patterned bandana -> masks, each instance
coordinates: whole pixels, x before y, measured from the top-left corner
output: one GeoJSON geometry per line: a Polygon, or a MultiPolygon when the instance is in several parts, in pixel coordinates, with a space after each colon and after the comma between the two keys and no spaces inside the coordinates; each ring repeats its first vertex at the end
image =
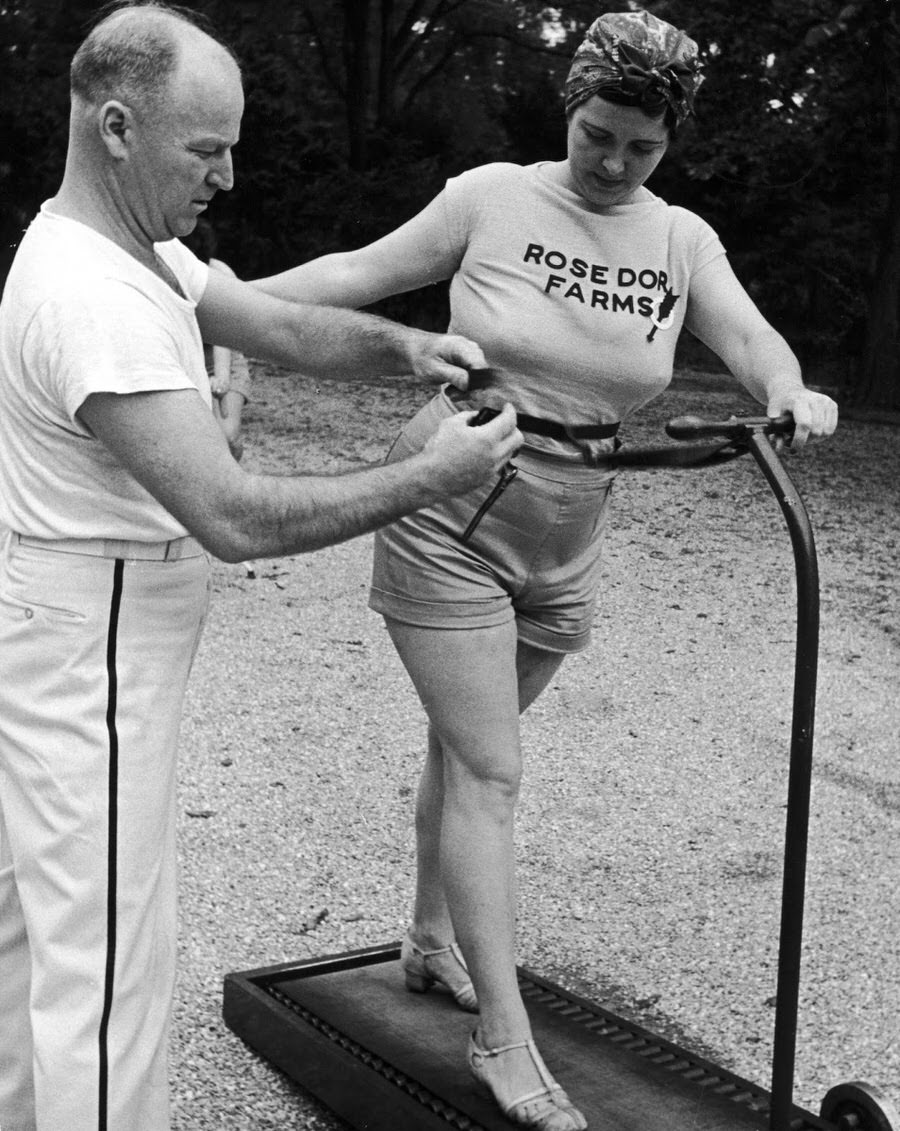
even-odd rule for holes
{"type": "Polygon", "coordinates": [[[680,126],[691,113],[696,92],[703,80],[697,44],[683,32],[645,11],[604,15],[594,21],[574,57],[565,88],[565,108],[567,114],[595,94],[624,95],[651,116],[658,116],[668,108],[674,116],[676,126],[680,126]]]}

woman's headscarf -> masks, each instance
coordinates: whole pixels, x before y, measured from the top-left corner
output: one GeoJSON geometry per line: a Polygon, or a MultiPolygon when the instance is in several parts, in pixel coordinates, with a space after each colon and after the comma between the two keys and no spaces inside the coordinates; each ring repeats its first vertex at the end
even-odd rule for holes
{"type": "Polygon", "coordinates": [[[575,54],[565,87],[565,106],[567,114],[595,94],[609,95],[613,101],[626,100],[628,104],[637,105],[652,117],[669,111],[676,128],[691,114],[696,93],[703,80],[697,44],[683,32],[645,11],[624,13],[611,13],[595,19],[575,54]]]}

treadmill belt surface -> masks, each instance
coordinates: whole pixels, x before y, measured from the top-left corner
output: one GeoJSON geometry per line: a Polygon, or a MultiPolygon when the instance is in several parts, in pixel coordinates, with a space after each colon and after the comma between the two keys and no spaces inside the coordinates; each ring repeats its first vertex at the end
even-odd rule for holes
{"type": "MultiPolygon", "coordinates": [[[[432,991],[424,995],[407,992],[399,962],[399,947],[395,945],[226,976],[224,1020],[236,1034],[355,1127],[373,1131],[426,1131],[431,1128],[458,1128],[464,1131],[509,1131],[511,1124],[469,1075],[465,1054],[468,1037],[478,1018],[459,1009],[448,994],[432,991]]],[[[589,1125],[627,1131],[759,1131],[768,1127],[768,1093],[520,967],[519,980],[537,1044],[550,1070],[585,1114],[589,1125]]],[[[794,1131],[828,1126],[812,1114],[797,1109],[794,1131]]]]}

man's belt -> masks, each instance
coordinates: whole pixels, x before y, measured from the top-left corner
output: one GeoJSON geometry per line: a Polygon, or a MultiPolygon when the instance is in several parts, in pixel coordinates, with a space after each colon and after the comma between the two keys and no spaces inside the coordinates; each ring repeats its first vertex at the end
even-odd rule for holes
{"type": "Polygon", "coordinates": [[[143,542],[131,540],[107,539],[79,539],[75,538],[45,539],[16,533],[14,537],[21,545],[54,552],[118,559],[139,560],[173,561],[202,556],[205,552],[199,542],[189,536],[158,542],[143,542]]]}

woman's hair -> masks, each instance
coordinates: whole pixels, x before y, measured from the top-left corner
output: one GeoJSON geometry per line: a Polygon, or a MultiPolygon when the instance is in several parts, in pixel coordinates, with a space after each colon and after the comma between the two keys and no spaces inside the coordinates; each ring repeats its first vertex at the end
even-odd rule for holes
{"type": "Polygon", "coordinates": [[[143,105],[152,105],[160,97],[177,65],[179,53],[178,23],[191,25],[218,43],[237,62],[233,50],[217,36],[208,20],[199,13],[161,0],[119,0],[102,8],[98,21],[77,50],[70,67],[70,82],[72,94],[96,106],[114,97],[143,105]]]}
{"type": "Polygon", "coordinates": [[[614,103],[638,107],[651,118],[662,117],[672,136],[692,112],[696,93],[703,80],[697,44],[683,32],[645,11],[606,14],[593,22],[575,54],[565,86],[565,105],[567,117],[582,103],[596,95],[614,103]]]}

